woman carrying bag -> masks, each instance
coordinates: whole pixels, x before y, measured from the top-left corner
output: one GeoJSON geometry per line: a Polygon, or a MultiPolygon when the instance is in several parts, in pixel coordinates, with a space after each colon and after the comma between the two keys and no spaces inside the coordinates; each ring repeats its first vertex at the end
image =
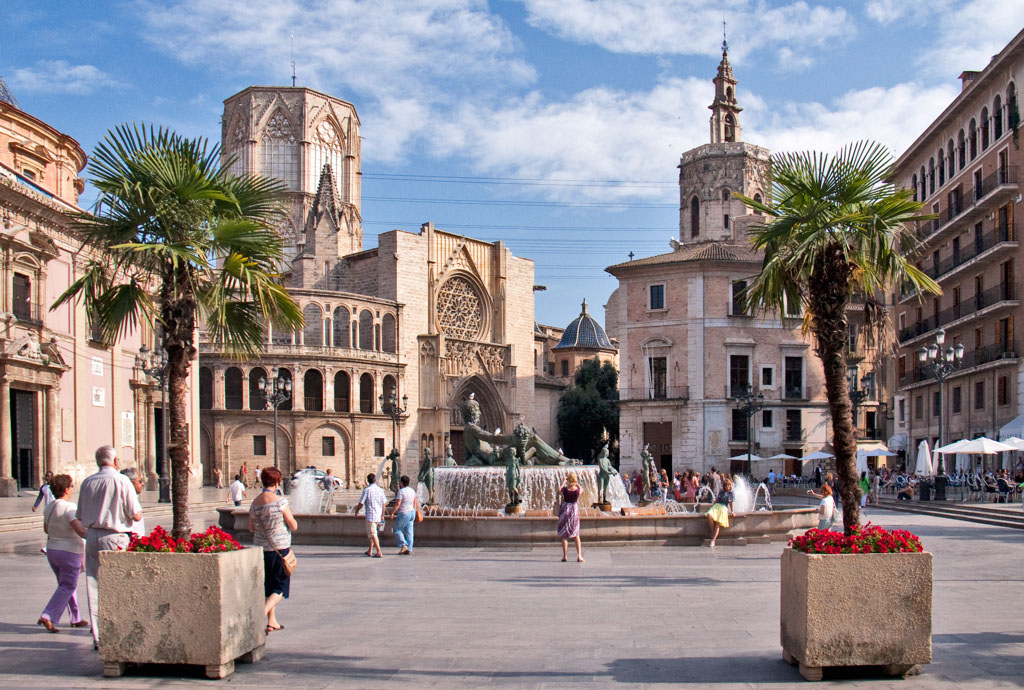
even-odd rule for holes
{"type": "Polygon", "coordinates": [[[296,566],[296,558],[291,552],[291,532],[297,531],[297,523],[290,509],[286,498],[275,493],[282,479],[280,470],[274,467],[267,467],[261,470],[260,479],[263,489],[250,506],[249,515],[249,527],[255,545],[263,547],[265,571],[265,613],[268,618],[266,633],[284,629],[276,617],[276,607],[282,598],[289,598],[290,577],[296,566]]]}
{"type": "Polygon", "coordinates": [[[400,479],[401,487],[396,496],[395,508],[390,517],[394,520],[393,530],[397,544],[400,548],[399,555],[411,555],[414,541],[414,523],[422,520],[418,499],[414,490],[410,486],[410,477],[402,475],[400,479]]]}

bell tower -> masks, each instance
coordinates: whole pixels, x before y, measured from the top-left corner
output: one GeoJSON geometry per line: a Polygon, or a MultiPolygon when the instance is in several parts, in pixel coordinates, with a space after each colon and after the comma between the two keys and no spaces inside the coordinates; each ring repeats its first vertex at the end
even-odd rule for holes
{"type": "Polygon", "coordinates": [[[737,82],[728,59],[728,45],[725,39],[723,22],[722,59],[718,67],[717,75],[714,79],[715,91],[714,101],[708,108],[713,112],[710,119],[711,143],[737,142],[741,140],[741,130],[738,114],[743,110],[737,105],[736,91],[737,82]]]}

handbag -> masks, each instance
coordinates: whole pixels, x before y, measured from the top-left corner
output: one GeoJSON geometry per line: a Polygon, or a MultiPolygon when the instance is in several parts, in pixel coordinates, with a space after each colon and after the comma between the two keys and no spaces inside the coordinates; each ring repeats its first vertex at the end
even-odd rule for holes
{"type": "MultiPolygon", "coordinates": [[[[280,551],[271,543],[272,548],[282,561],[282,567],[287,577],[291,576],[297,568],[298,562],[293,550],[290,549],[288,555],[282,555],[280,551]]],[[[267,531],[265,524],[261,518],[261,521],[265,532],[267,531]]]]}
{"type": "Polygon", "coordinates": [[[415,522],[418,523],[422,522],[424,518],[424,516],[419,506],[417,505],[415,510],[416,512],[415,522]]]}

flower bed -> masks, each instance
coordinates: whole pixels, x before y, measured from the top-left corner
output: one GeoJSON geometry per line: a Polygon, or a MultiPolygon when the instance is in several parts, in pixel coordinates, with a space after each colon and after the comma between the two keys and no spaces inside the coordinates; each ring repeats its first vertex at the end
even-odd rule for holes
{"type": "Polygon", "coordinates": [[[867,525],[854,527],[849,535],[829,530],[810,529],[804,535],[792,538],[788,544],[795,550],[810,554],[858,554],[881,553],[917,553],[923,551],[920,539],[915,535],[905,530],[887,530],[869,523],[867,525]]]}
{"type": "Polygon", "coordinates": [[[138,535],[133,533],[127,550],[127,552],[154,553],[220,553],[244,549],[233,537],[216,526],[209,527],[205,532],[192,534],[189,539],[174,539],[164,528],[157,526],[148,537],[138,535]]]}

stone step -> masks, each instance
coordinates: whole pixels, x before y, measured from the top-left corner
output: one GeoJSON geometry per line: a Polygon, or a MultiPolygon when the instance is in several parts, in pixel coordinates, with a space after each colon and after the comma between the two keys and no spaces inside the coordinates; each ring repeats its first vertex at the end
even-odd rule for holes
{"type": "MultiPolygon", "coordinates": [[[[25,531],[37,531],[42,532],[43,520],[41,509],[39,512],[20,515],[0,517],[0,533],[7,533],[25,531]]],[[[172,508],[170,504],[144,506],[144,515],[146,519],[155,518],[164,518],[172,515],[172,508]]],[[[190,504],[189,513],[205,513],[213,511],[226,504],[220,500],[216,502],[206,502],[190,504]]]]}
{"type": "Polygon", "coordinates": [[[899,501],[882,500],[877,507],[893,511],[914,513],[982,524],[1017,529],[1024,529],[1024,513],[1017,515],[1004,511],[988,510],[966,506],[952,506],[939,503],[912,501],[899,501]]]}

